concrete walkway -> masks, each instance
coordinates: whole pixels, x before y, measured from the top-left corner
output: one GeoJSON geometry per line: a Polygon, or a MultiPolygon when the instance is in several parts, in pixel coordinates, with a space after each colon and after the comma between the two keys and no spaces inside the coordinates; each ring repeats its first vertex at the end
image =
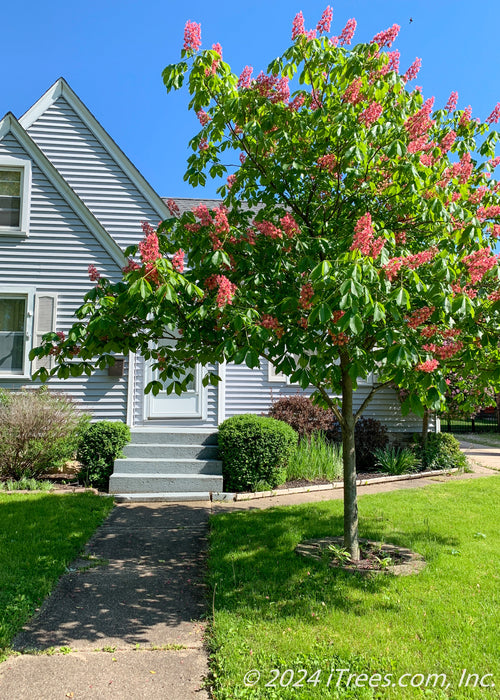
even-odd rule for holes
{"type": "MultiPolygon", "coordinates": [[[[209,514],[234,509],[257,509],[342,498],[342,491],[332,490],[229,503],[119,504],[86,546],[91,559],[83,558],[73,563],[39,613],[14,640],[14,647],[20,651],[36,651],[11,657],[0,666],[0,699],[17,700],[32,698],[36,700],[95,700],[99,698],[183,700],[210,698],[203,684],[208,672],[208,658],[203,646],[204,615],[208,606],[204,584],[207,527],[209,514]]],[[[404,489],[495,474],[500,468],[500,449],[464,445],[464,452],[475,460],[472,474],[435,477],[359,487],[359,495],[404,489]]]]}

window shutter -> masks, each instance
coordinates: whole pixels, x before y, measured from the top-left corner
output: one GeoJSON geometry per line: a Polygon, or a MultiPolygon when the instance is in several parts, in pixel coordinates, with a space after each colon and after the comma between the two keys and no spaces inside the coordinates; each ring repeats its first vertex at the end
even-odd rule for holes
{"type": "MultiPolygon", "coordinates": [[[[57,295],[52,293],[38,293],[35,298],[34,331],[33,348],[41,344],[43,335],[49,332],[55,331],[56,323],[57,295]]],[[[48,370],[52,369],[53,359],[50,355],[49,357],[39,358],[33,361],[33,372],[43,367],[48,370]]]]}

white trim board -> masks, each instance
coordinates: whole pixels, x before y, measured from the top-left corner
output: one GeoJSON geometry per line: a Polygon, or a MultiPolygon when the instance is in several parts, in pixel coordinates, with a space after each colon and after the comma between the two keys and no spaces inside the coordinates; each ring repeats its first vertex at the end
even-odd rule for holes
{"type": "Polygon", "coordinates": [[[15,137],[27,153],[65,200],[114,261],[122,268],[126,264],[126,259],[121,249],[64,179],[58,171],[36,144],[26,131],[22,127],[13,114],[9,111],[0,122],[0,141],[10,132],[15,137]]]}
{"type": "Polygon", "coordinates": [[[29,129],[37,120],[59,97],[63,97],[82,120],[109,154],[122,169],[145,198],[164,220],[171,216],[165,203],[125,154],[68,84],[65,79],[61,77],[44,94],[19,120],[20,125],[25,129],[29,129]]]}

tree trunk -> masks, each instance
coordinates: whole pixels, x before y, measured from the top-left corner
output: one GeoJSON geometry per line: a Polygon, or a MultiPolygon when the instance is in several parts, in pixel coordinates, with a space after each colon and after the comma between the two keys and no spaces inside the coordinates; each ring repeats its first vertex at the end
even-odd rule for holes
{"type": "Polygon", "coordinates": [[[358,537],[358,515],[356,483],[355,436],[355,419],[353,415],[353,392],[352,381],[347,371],[342,371],[342,415],[343,419],[342,432],[343,454],[344,498],[344,546],[349,552],[353,561],[358,561],[360,557],[358,537]]]}
{"type": "Polygon", "coordinates": [[[428,436],[429,420],[429,411],[426,409],[423,416],[422,427],[422,444],[424,448],[426,447],[427,443],[428,436]]]}

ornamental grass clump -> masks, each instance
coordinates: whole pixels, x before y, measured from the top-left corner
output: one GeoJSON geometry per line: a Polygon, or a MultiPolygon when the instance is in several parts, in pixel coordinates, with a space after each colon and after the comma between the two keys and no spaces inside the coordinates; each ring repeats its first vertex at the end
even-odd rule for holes
{"type": "Polygon", "coordinates": [[[291,458],[286,471],[287,481],[299,480],[304,479],[309,481],[322,480],[334,481],[342,477],[342,444],[331,444],[321,432],[316,432],[307,437],[303,437],[299,442],[296,452],[291,458]]]}

